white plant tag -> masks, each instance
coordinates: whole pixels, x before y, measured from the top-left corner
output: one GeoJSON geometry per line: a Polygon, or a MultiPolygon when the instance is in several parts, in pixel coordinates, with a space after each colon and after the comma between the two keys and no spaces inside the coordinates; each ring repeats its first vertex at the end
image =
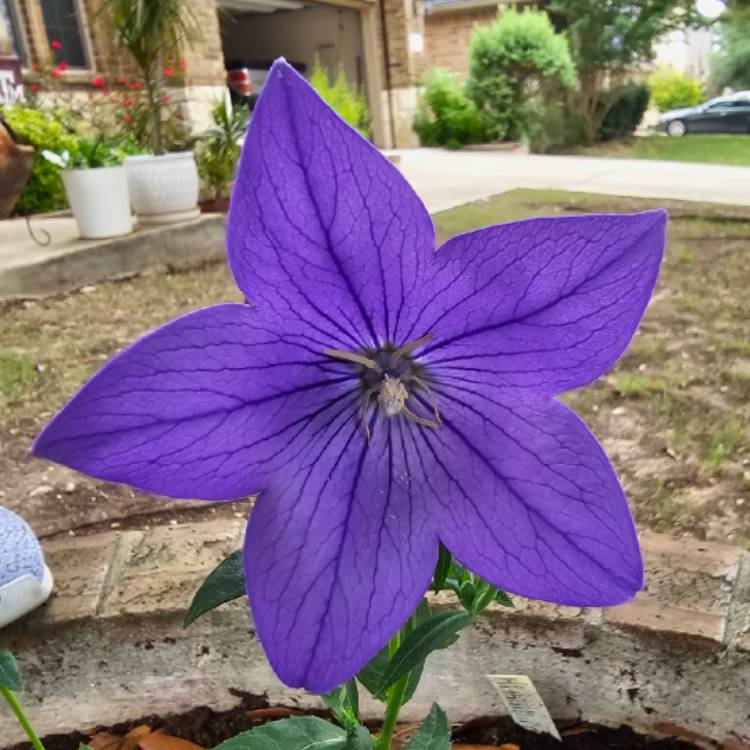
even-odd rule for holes
{"type": "Polygon", "coordinates": [[[489,679],[497,690],[515,723],[527,730],[539,733],[546,733],[561,741],[559,733],[541,697],[528,676],[522,675],[487,675],[489,679]]]}

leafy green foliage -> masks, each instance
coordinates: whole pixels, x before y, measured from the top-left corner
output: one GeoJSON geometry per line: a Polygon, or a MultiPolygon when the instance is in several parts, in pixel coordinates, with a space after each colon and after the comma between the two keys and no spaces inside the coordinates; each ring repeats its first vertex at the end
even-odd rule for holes
{"type": "Polygon", "coordinates": [[[196,157],[200,176],[211,192],[214,198],[217,199],[228,196],[236,170],[240,152],[240,141],[245,133],[249,118],[249,110],[244,107],[234,107],[228,96],[214,106],[212,113],[214,125],[205,133],[196,150],[196,157]]]}
{"type": "Polygon", "coordinates": [[[16,206],[16,212],[22,214],[52,211],[64,208],[67,204],[59,168],[42,157],[41,152],[45,149],[56,152],[67,151],[74,154],[77,149],[77,137],[64,127],[56,111],[29,108],[21,105],[4,107],[3,116],[22,142],[34,147],[36,151],[30,178],[16,206]]]}
{"type": "Polygon", "coordinates": [[[600,126],[610,106],[616,101],[616,97],[608,94],[612,82],[620,81],[630,67],[653,59],[654,43],[671,30],[689,27],[700,22],[701,18],[695,8],[696,0],[657,0],[635,4],[630,0],[540,0],[541,6],[548,11],[556,29],[565,33],[569,43],[578,82],[568,102],[568,118],[577,124],[568,132],[580,134],[581,141],[592,143],[598,136],[600,126]]]}
{"type": "Polygon", "coordinates": [[[347,745],[347,733],[342,729],[318,717],[297,717],[268,723],[238,735],[218,745],[214,750],[343,750],[347,745]]]}
{"type": "Polygon", "coordinates": [[[209,611],[223,604],[245,595],[245,586],[243,565],[242,550],[237,550],[224,559],[206,578],[198,589],[184,618],[184,626],[187,626],[209,611]]]}
{"type": "Polygon", "coordinates": [[[350,729],[347,733],[347,737],[345,745],[345,750],[372,750],[373,746],[373,738],[367,728],[361,725],[359,725],[350,729]]]}
{"type": "Polygon", "coordinates": [[[712,60],[711,78],[714,84],[719,88],[729,87],[736,89],[750,89],[750,12],[746,16],[742,16],[735,19],[731,15],[728,20],[721,25],[721,47],[712,60]]]}
{"type": "Polygon", "coordinates": [[[503,11],[492,25],[478,27],[475,31],[470,46],[470,69],[467,93],[480,111],[487,134],[492,140],[515,139],[527,134],[545,98],[574,83],[574,70],[567,41],[564,36],[556,33],[546,13],[532,10],[521,12],[509,9],[503,11]]]}
{"type": "Polygon", "coordinates": [[[357,726],[359,721],[359,704],[358,691],[356,680],[352,679],[343,685],[328,693],[321,696],[325,704],[334,714],[339,724],[346,729],[350,729],[357,726]]]}
{"type": "Polygon", "coordinates": [[[599,129],[599,135],[602,140],[608,140],[625,137],[633,134],[640,123],[648,106],[649,98],[649,89],[645,86],[630,81],[628,84],[620,88],[616,95],[614,102],[610,105],[599,129]]]}
{"type": "Polygon", "coordinates": [[[451,735],[446,714],[437,704],[433,704],[429,713],[415,735],[405,746],[404,750],[450,750],[451,744],[451,735]]]}
{"type": "Polygon", "coordinates": [[[17,663],[13,655],[10,651],[4,650],[0,652],[0,688],[19,693],[22,689],[22,682],[17,663]]]}
{"type": "MultiPolygon", "coordinates": [[[[681,74],[672,68],[665,67],[657,70],[648,78],[648,89],[650,93],[651,99],[660,112],[672,109],[697,105],[703,101],[703,95],[699,81],[681,74]]],[[[748,48],[750,53],[750,44],[748,48]]]]}
{"type": "Polygon", "coordinates": [[[350,85],[342,68],[340,69],[335,81],[331,83],[328,74],[324,68],[316,61],[309,82],[323,100],[332,107],[343,120],[356,129],[365,137],[369,137],[370,125],[370,118],[366,98],[350,85]]]}
{"type": "Polygon", "coordinates": [[[413,128],[419,137],[422,145],[429,146],[446,146],[450,148],[456,148],[462,145],[481,142],[484,138],[484,132],[476,106],[466,95],[456,76],[440,68],[432,71],[426,81],[418,112],[414,119],[413,128]]]}
{"type": "Polygon", "coordinates": [[[377,692],[381,695],[389,688],[409,673],[413,669],[423,663],[427,656],[434,651],[444,648],[454,642],[459,631],[471,622],[471,615],[466,612],[458,611],[444,611],[433,614],[418,625],[404,640],[388,663],[377,692]]]}
{"type": "Polygon", "coordinates": [[[101,136],[96,139],[82,137],[77,139],[75,151],[71,152],[65,149],[59,152],[48,149],[42,151],[41,156],[48,161],[61,169],[85,169],[117,166],[121,165],[127,155],[142,152],[128,143],[114,144],[101,136]]]}

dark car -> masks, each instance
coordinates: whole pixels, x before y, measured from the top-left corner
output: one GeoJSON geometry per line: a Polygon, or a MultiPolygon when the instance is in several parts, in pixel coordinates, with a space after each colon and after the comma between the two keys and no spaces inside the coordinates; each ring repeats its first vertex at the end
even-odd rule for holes
{"type": "Polygon", "coordinates": [[[691,133],[701,133],[746,134],[750,133],[750,96],[743,92],[741,96],[736,94],[728,97],[718,97],[695,107],[673,110],[662,113],[660,120],[660,128],[666,131],[670,136],[681,136],[691,133]]]}

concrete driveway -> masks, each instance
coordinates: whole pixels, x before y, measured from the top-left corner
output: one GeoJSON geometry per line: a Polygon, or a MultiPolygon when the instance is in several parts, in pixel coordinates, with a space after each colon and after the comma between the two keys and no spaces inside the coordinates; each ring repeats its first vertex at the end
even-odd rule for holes
{"type": "Polygon", "coordinates": [[[423,148],[393,152],[401,155],[400,169],[425,202],[429,211],[434,212],[517,188],[555,189],[637,197],[677,199],[740,205],[750,205],[750,168],[662,161],[597,158],[593,157],[528,155],[491,152],[453,151],[423,148]]]}

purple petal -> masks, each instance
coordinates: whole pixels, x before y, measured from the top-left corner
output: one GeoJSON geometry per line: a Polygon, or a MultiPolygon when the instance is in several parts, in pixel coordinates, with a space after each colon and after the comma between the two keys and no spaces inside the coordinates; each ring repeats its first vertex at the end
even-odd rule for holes
{"type": "Polygon", "coordinates": [[[246,305],[228,304],[196,311],[157,329],[112,359],[72,398],[35,441],[33,453],[99,478],[128,484],[146,491],[180,498],[231,499],[257,492],[300,443],[304,444],[317,423],[326,423],[344,407],[352,412],[352,379],[334,368],[302,337],[278,332],[246,305]]]}
{"type": "Polygon", "coordinates": [[[360,423],[347,417],[331,422],[288,469],[287,476],[277,478],[261,496],[250,516],[245,548],[245,567],[249,598],[259,636],[278,675],[286,684],[322,694],[347,680],[375,655],[413,612],[429,584],[437,557],[437,536],[433,520],[421,500],[424,458],[416,456],[413,441],[405,439],[404,420],[379,418],[368,446],[360,423]]]}
{"type": "Polygon", "coordinates": [[[434,229],[423,204],[400,174],[374,147],[340,119],[290,66],[280,60],[272,67],[253,116],[233,193],[228,225],[229,262],[239,287],[259,308],[275,312],[282,327],[300,320],[327,340],[327,347],[351,350],[399,337],[397,331],[406,326],[405,316],[427,292],[418,282],[434,250],[434,229]]]}
{"type": "Polygon", "coordinates": [[[476,390],[436,389],[445,425],[438,432],[421,430],[417,439],[437,464],[427,480],[439,501],[435,506],[440,516],[440,538],[463,564],[502,589],[524,596],[577,606],[606,606],[629,600],[642,587],[643,571],[638,541],[623,490],[601,446],[579,418],[558,401],[533,399],[504,401],[476,390]]]}
{"type": "Polygon", "coordinates": [[[653,211],[634,215],[608,215],[529,220],[491,227],[455,237],[438,250],[432,300],[419,311],[417,324],[407,337],[433,333],[434,341],[422,354],[444,381],[458,385],[465,380],[483,388],[522,389],[534,394],[552,395],[590,383],[613,365],[628,345],[645,310],[657,278],[664,247],[665,211],[653,211]]]}

